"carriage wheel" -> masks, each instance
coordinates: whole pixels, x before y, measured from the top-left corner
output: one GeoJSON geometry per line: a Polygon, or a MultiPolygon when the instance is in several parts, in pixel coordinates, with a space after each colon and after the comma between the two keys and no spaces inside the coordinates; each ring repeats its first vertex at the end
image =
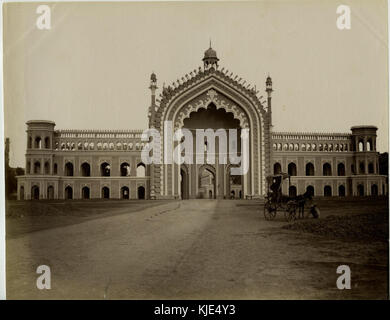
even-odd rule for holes
{"type": "Polygon", "coordinates": [[[269,200],[265,202],[264,207],[264,215],[266,220],[272,220],[275,218],[277,210],[277,208],[276,204],[271,203],[269,200]]]}
{"type": "Polygon", "coordinates": [[[285,213],[285,217],[286,221],[290,222],[296,219],[296,207],[295,203],[294,203],[290,201],[290,202],[287,203],[285,213]]]}

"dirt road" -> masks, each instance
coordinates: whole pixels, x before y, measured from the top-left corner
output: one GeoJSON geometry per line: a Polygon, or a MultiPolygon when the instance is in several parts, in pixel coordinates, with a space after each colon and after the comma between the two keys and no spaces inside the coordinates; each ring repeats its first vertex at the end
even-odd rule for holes
{"type": "Polygon", "coordinates": [[[7,240],[7,298],[12,299],[204,299],[212,298],[225,299],[317,299],[386,298],[387,276],[386,245],[375,243],[352,243],[326,239],[282,229],[283,221],[265,221],[255,205],[238,201],[220,200],[190,200],[164,204],[141,211],[113,215],[76,224],[29,233],[7,240]],[[338,290],[336,286],[336,268],[343,263],[349,265],[352,272],[352,290],[338,290]],[[38,276],[35,269],[40,265],[47,265],[52,269],[51,290],[38,290],[35,283],[38,276]]]}

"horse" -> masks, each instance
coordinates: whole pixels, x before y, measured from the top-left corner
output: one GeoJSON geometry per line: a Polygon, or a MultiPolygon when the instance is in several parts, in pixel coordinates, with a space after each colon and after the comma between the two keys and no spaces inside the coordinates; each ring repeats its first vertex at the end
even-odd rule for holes
{"type": "Polygon", "coordinates": [[[306,191],[304,194],[296,196],[294,200],[296,201],[298,209],[298,218],[304,218],[304,209],[305,205],[308,200],[312,200],[312,196],[310,192],[306,191]]]}

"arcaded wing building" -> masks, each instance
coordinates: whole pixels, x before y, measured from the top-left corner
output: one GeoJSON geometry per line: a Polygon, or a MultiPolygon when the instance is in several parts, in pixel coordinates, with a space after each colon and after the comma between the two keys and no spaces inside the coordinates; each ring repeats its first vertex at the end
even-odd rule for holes
{"type": "MultiPolygon", "coordinates": [[[[160,132],[161,158],[165,159],[164,144],[177,144],[167,132],[164,123],[170,121],[175,129],[186,128],[192,131],[199,129],[249,129],[249,171],[243,176],[231,176],[231,163],[199,164],[166,164],[162,163],[145,165],[142,161],[141,151],[146,142],[141,139],[142,130],[56,130],[54,122],[37,120],[27,121],[26,175],[18,177],[18,199],[91,199],[95,198],[128,199],[250,198],[262,198],[267,192],[266,176],[283,172],[291,174],[290,184],[283,184],[283,192],[292,195],[300,194],[309,191],[316,196],[353,196],[382,195],[387,193],[386,177],[379,175],[378,153],[376,149],[377,128],[373,126],[353,126],[348,133],[273,132],[272,127],[272,81],[269,76],[266,80],[266,98],[261,97],[256,89],[224,68],[220,68],[216,52],[210,47],[205,53],[202,67],[193,70],[169,86],[163,88],[159,99],[156,98],[157,82],[156,74],[152,74],[150,82],[151,104],[149,111],[149,126],[160,132]]],[[[225,156],[216,153],[216,158],[225,156]]]]}

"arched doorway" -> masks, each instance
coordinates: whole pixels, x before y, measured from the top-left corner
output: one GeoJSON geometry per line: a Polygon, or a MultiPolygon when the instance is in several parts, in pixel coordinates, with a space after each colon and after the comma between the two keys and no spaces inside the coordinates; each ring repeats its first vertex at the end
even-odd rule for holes
{"type": "Polygon", "coordinates": [[[306,192],[308,192],[308,194],[310,194],[313,198],[314,194],[315,196],[314,187],[310,185],[308,187],[307,185],[306,192]]]}
{"type": "Polygon", "coordinates": [[[331,186],[328,185],[324,187],[324,196],[327,197],[331,197],[332,195],[332,190],[331,186]]]}
{"type": "Polygon", "coordinates": [[[338,194],[340,197],[344,197],[346,195],[345,191],[345,187],[344,185],[340,185],[338,189],[338,194]]]}
{"type": "Polygon", "coordinates": [[[292,197],[296,197],[297,195],[297,188],[294,186],[290,186],[289,189],[289,196],[292,197]]]}
{"type": "Polygon", "coordinates": [[[227,169],[226,176],[226,181],[227,185],[225,197],[228,198],[241,198],[242,191],[243,187],[243,182],[242,175],[232,175],[231,173],[231,169],[235,167],[239,167],[236,165],[228,165],[226,171],[227,169]]]}
{"type": "Polygon", "coordinates": [[[54,187],[52,186],[48,186],[47,191],[47,199],[51,200],[54,199],[54,187]]]}
{"type": "Polygon", "coordinates": [[[137,191],[138,197],[138,199],[145,199],[145,187],[141,186],[139,186],[137,191]]]}
{"type": "Polygon", "coordinates": [[[378,186],[375,184],[374,183],[371,187],[371,195],[374,196],[378,196],[378,186]]]}
{"type": "Polygon", "coordinates": [[[314,176],[314,165],[310,162],[306,164],[305,170],[306,176],[314,176]]]}
{"type": "Polygon", "coordinates": [[[121,199],[128,199],[130,198],[130,194],[129,189],[127,186],[123,186],[121,189],[121,199]]]}
{"type": "Polygon", "coordinates": [[[24,200],[24,196],[25,192],[24,190],[24,186],[21,186],[19,192],[19,198],[20,200],[24,200]]]}
{"type": "Polygon", "coordinates": [[[71,186],[67,186],[65,189],[65,199],[68,200],[73,199],[73,190],[71,186]]]}
{"type": "Polygon", "coordinates": [[[31,198],[34,200],[39,200],[40,196],[39,187],[35,185],[33,187],[32,185],[31,194],[31,198]]]}
{"type": "Polygon", "coordinates": [[[85,187],[82,188],[82,199],[90,199],[90,190],[89,188],[85,186],[85,187]]]}
{"type": "Polygon", "coordinates": [[[181,198],[182,200],[187,199],[189,199],[189,187],[188,174],[188,170],[185,166],[181,166],[180,173],[180,182],[181,198]]]}
{"type": "Polygon", "coordinates": [[[212,166],[208,165],[205,165],[199,168],[199,195],[198,197],[202,199],[216,199],[215,170],[212,166]]]}
{"type": "Polygon", "coordinates": [[[108,187],[103,187],[102,190],[102,198],[105,199],[109,199],[110,197],[110,191],[108,187]]]}
{"type": "Polygon", "coordinates": [[[361,184],[360,183],[357,187],[357,190],[358,196],[364,196],[364,186],[361,184]]]}

